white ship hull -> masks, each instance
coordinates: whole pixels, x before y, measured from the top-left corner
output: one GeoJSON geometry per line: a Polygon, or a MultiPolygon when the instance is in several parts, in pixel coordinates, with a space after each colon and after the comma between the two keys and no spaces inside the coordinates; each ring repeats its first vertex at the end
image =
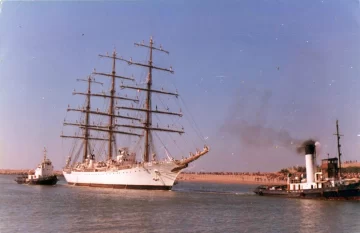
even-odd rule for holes
{"type": "Polygon", "coordinates": [[[174,184],[177,177],[181,172],[182,169],[177,171],[172,171],[177,165],[171,162],[166,163],[152,164],[151,163],[141,166],[124,169],[116,169],[104,171],[78,171],[74,170],[70,171],[64,170],[63,174],[68,184],[80,186],[101,187],[115,188],[132,189],[147,189],[166,190],[170,190],[174,184]]]}

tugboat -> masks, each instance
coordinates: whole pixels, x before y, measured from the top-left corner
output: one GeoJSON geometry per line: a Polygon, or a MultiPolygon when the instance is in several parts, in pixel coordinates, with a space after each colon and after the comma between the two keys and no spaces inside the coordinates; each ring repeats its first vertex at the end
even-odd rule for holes
{"type": "Polygon", "coordinates": [[[44,158],[42,162],[38,166],[35,170],[35,174],[30,174],[27,176],[21,176],[16,178],[15,181],[19,184],[40,185],[54,185],[58,182],[57,176],[53,174],[53,166],[51,161],[47,158],[46,153],[47,151],[45,147],[44,150],[44,158]]]}
{"type": "Polygon", "coordinates": [[[305,151],[306,173],[306,178],[304,175],[291,177],[293,176],[288,173],[287,184],[288,185],[274,186],[263,185],[258,187],[254,190],[254,193],[260,196],[271,196],[295,198],[322,199],[343,200],[360,200],[360,181],[357,179],[342,179],[341,174],[341,165],[340,136],[339,132],[338,121],[336,121],[337,135],[338,153],[338,158],[333,158],[323,159],[320,168],[321,171],[317,172],[316,169],[316,148],[319,143],[312,140],[305,141],[301,147],[301,151],[305,151]]]}

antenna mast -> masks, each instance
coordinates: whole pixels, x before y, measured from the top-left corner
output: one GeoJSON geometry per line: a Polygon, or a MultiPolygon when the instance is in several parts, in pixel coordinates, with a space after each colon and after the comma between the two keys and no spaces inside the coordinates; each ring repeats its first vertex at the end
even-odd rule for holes
{"type": "Polygon", "coordinates": [[[339,178],[341,178],[341,157],[342,155],[341,151],[341,147],[340,140],[341,136],[345,136],[343,135],[341,135],[339,131],[338,119],[337,121],[336,119],[336,130],[337,130],[336,134],[333,135],[337,136],[337,145],[338,151],[339,167],[339,178]]]}
{"type": "Polygon", "coordinates": [[[44,160],[45,162],[47,155],[47,151],[45,146],[43,151],[44,153],[44,160]]]}

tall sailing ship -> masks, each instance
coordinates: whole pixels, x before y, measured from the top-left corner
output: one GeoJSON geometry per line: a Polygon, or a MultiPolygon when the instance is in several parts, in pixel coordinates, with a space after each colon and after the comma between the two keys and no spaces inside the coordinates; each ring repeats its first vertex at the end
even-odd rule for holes
{"type": "MultiPolygon", "coordinates": [[[[160,109],[154,104],[153,95],[163,95],[179,97],[178,93],[153,88],[153,70],[175,73],[171,68],[163,68],[153,65],[153,52],[156,51],[170,54],[161,47],[155,47],[152,37],[149,44],[141,43],[135,43],[136,46],[147,48],[149,52],[149,59],[147,63],[134,62],[132,58],[128,60],[117,56],[115,49],[112,55],[98,55],[103,58],[108,58],[112,60],[112,73],[106,73],[94,71],[87,79],[79,79],[77,80],[87,82],[87,93],[73,91],[73,95],[84,95],[86,99],[84,107],[74,108],[68,107],[67,111],[73,111],[82,113],[81,121],[71,122],[64,121],[64,126],[74,126],[80,128],[80,133],[73,136],[61,134],[61,138],[73,138],[74,143],[63,169],[63,174],[68,184],[83,186],[138,189],[149,189],[170,190],[173,186],[178,175],[192,162],[209,152],[209,148],[206,144],[202,150],[196,149],[196,153],[192,153],[187,157],[180,159],[173,158],[167,149],[166,145],[161,146],[165,149],[166,157],[162,160],[157,158],[154,142],[154,136],[161,140],[161,132],[184,134],[184,128],[179,129],[159,126],[152,121],[153,116],[164,115],[175,117],[183,117],[183,112],[172,112],[164,104],[164,110],[160,109]],[[132,77],[121,76],[116,74],[116,61],[121,61],[128,64],[146,68],[148,72],[144,88],[141,84],[127,85],[123,82],[136,80],[132,77]],[[111,82],[110,92],[92,93],[92,84],[104,84],[93,79],[95,75],[110,78],[111,82]],[[145,97],[143,102],[139,97],[133,98],[116,94],[117,80],[121,80],[120,90],[124,93],[125,89],[144,93],[145,97]],[[91,108],[92,98],[105,98],[109,104],[108,111],[95,110],[91,108]],[[130,143],[124,147],[117,149],[118,135],[125,135],[136,138],[136,147],[130,143]],[[106,124],[100,123],[92,123],[90,119],[92,115],[108,118],[106,124]],[[131,107],[116,103],[132,102],[131,107]],[[125,114],[125,110],[136,114],[137,116],[125,114]],[[137,160],[139,150],[143,159],[137,160]],[[100,154],[106,154],[105,158],[100,158],[100,154]],[[76,146],[80,140],[80,148],[76,146]],[[94,151],[98,146],[97,155],[94,151]],[[91,134],[96,131],[97,136],[91,134]],[[81,153],[82,159],[78,160],[81,153]]],[[[124,145],[124,140],[119,142],[124,145]]]]}

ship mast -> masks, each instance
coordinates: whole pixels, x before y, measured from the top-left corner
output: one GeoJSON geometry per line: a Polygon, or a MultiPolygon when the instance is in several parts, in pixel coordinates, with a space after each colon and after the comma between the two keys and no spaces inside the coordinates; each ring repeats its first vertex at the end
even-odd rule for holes
{"type": "Polygon", "coordinates": [[[116,56],[116,52],[114,50],[113,55],[112,73],[111,80],[111,88],[110,92],[111,98],[110,96],[109,118],[109,122],[108,126],[109,132],[108,151],[108,160],[111,160],[112,158],[112,148],[113,136],[113,132],[114,116],[113,118],[114,112],[114,106],[115,88],[115,83],[116,69],[115,71],[116,63],[116,59],[115,61],[116,56]]]}
{"type": "Polygon", "coordinates": [[[149,161],[150,148],[149,141],[150,134],[149,127],[150,127],[152,122],[150,110],[151,110],[151,92],[150,92],[152,84],[152,59],[153,45],[153,41],[151,36],[150,40],[150,44],[149,48],[150,52],[149,61],[148,60],[149,68],[147,82],[147,88],[146,107],[145,105],[146,111],[146,120],[144,123],[145,129],[144,152],[144,161],[147,162],[149,161]]]}
{"type": "Polygon", "coordinates": [[[336,119],[336,130],[337,130],[336,134],[333,135],[337,136],[337,146],[338,152],[339,168],[339,178],[341,178],[341,154],[342,156],[341,149],[340,140],[341,136],[345,136],[343,135],[341,135],[339,131],[338,119],[337,121],[336,119]]]}
{"type": "MultiPolygon", "coordinates": [[[[114,123],[114,118],[119,118],[131,120],[140,121],[140,119],[132,117],[115,114],[115,108],[114,103],[116,99],[121,100],[136,102],[138,102],[138,99],[116,96],[116,86],[115,79],[122,79],[134,81],[135,79],[133,78],[116,75],[115,67],[116,55],[115,50],[111,56],[107,55],[98,55],[101,57],[110,58],[113,60],[112,69],[112,73],[106,73],[98,72],[94,69],[93,75],[99,75],[111,78],[111,83],[110,96],[104,93],[91,93],[91,87],[90,83],[97,83],[102,84],[89,77],[88,82],[88,89],[87,93],[77,92],[73,92],[74,96],[76,94],[83,95],[87,96],[87,101],[86,108],[79,108],[77,109],[68,107],[67,111],[76,111],[80,112],[85,113],[85,123],[69,123],[64,121],[64,125],[76,126],[85,130],[82,136],[77,135],[73,136],[61,135],[61,137],[66,138],[84,139],[85,148],[83,157],[83,161],[85,160],[87,155],[88,141],[93,140],[108,141],[108,160],[112,159],[112,149],[115,142],[114,134],[120,134],[136,136],[142,136],[142,135],[135,133],[124,131],[114,130],[115,127],[117,127],[114,123]],[[101,112],[97,109],[96,111],[91,110],[90,101],[90,97],[110,98],[110,106],[108,112],[101,112]],[[108,125],[100,125],[90,124],[90,114],[100,115],[109,117],[109,121],[108,125]],[[90,130],[104,132],[108,133],[108,138],[102,137],[92,137],[89,133],[90,130]]],[[[82,81],[87,81],[85,80],[79,80],[82,81]]]]}
{"type": "MultiPolygon", "coordinates": [[[[84,148],[83,161],[84,163],[88,155],[89,143],[89,127],[88,129],[90,118],[90,113],[89,113],[91,106],[91,97],[90,99],[91,91],[91,83],[95,83],[98,84],[103,85],[103,83],[95,81],[95,78],[94,81],[91,77],[90,75],[87,80],[81,79],[77,79],[77,81],[84,81],[88,83],[88,86],[86,98],[86,103],[87,101],[86,108],[87,112],[85,114],[85,119],[84,138],[84,148]]],[[[79,93],[74,93],[77,94],[79,93]]]]}
{"type": "Polygon", "coordinates": [[[162,90],[156,90],[152,89],[152,69],[174,73],[171,66],[169,69],[158,67],[153,65],[153,50],[159,51],[164,53],[169,54],[169,52],[165,50],[161,46],[158,48],[154,47],[154,43],[152,37],[150,39],[149,45],[145,45],[143,41],[140,45],[140,43],[133,43],[137,46],[148,48],[150,53],[148,64],[133,62],[132,59],[128,60],[121,57],[116,59],[126,62],[130,65],[135,65],[144,67],[148,68],[148,74],[147,79],[146,88],[142,88],[131,86],[122,85],[119,87],[124,88],[133,89],[135,90],[148,92],[146,94],[146,101],[145,108],[133,108],[122,106],[116,107],[119,109],[124,109],[128,110],[141,111],[146,113],[145,121],[143,122],[143,126],[139,126],[123,124],[116,126],[123,127],[134,128],[139,129],[143,129],[145,134],[144,147],[143,162],[150,162],[150,149],[151,131],[159,131],[177,133],[181,134],[185,131],[176,129],[153,127],[152,124],[152,114],[164,114],[182,116],[181,112],[179,113],[171,112],[167,109],[166,111],[159,111],[156,106],[156,110],[152,110],[151,103],[152,93],[171,95],[178,97],[178,93],[167,92],[162,90]]]}
{"type": "MultiPolygon", "coordinates": [[[[88,150],[90,149],[89,144],[89,135],[90,137],[89,131],[89,127],[91,103],[91,97],[90,99],[91,93],[91,84],[94,83],[102,85],[104,84],[100,82],[98,82],[89,75],[87,79],[77,79],[77,81],[82,82],[88,82],[87,93],[83,93],[74,91],[72,95],[78,95],[76,94],[85,95],[86,97],[86,103],[85,120],[85,124],[81,125],[84,127],[83,140],[84,149],[83,153],[83,157],[82,161],[84,162],[88,155],[88,150]]],[[[64,125],[67,125],[80,126],[81,124],[64,122],[64,125]]],[[[63,136],[62,134],[62,137],[72,137],[70,136],[63,136]]]]}

